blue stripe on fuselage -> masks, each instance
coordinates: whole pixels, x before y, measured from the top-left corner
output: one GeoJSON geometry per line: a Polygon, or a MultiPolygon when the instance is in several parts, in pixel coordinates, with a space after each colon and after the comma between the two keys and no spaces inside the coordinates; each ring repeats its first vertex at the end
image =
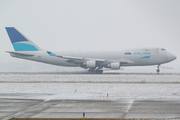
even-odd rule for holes
{"type": "Polygon", "coordinates": [[[143,58],[149,59],[151,57],[149,56],[145,56],[138,59],[145,59],[143,58]]]}
{"type": "Polygon", "coordinates": [[[48,54],[51,56],[57,56],[54,54],[48,54]]]}
{"type": "Polygon", "coordinates": [[[57,56],[51,52],[47,51],[47,53],[51,56],[57,56]]]}

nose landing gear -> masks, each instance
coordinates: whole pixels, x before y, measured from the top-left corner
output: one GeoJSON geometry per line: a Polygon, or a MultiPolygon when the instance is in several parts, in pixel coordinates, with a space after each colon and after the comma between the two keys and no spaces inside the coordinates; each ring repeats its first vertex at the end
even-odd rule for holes
{"type": "Polygon", "coordinates": [[[156,71],[158,74],[160,72],[160,68],[159,70],[160,65],[157,66],[158,69],[156,71]]]}

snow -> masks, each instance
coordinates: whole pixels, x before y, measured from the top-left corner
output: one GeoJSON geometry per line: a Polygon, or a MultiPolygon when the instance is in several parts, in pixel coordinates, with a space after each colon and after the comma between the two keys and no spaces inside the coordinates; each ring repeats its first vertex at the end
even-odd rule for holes
{"type": "MultiPolygon", "coordinates": [[[[48,99],[113,99],[142,99],[165,99],[172,98],[176,99],[180,98],[180,74],[158,74],[160,75],[152,74],[104,74],[100,75],[86,74],[0,74],[0,93],[30,93],[37,94],[35,93],[43,94],[43,93],[52,95],[48,99]],[[110,96],[107,98],[107,92],[110,96]],[[77,93],[74,91],[77,90],[77,93]]],[[[40,97],[42,96],[38,96],[38,98],[40,97]]]]}

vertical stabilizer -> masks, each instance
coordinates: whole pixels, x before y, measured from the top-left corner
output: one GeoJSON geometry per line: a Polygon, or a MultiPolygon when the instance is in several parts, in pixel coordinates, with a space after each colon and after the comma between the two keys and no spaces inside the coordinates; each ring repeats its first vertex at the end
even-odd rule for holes
{"type": "Polygon", "coordinates": [[[42,49],[38,47],[38,46],[28,39],[17,30],[13,27],[6,27],[6,30],[8,34],[10,39],[15,51],[38,51],[42,50],[42,49]]]}

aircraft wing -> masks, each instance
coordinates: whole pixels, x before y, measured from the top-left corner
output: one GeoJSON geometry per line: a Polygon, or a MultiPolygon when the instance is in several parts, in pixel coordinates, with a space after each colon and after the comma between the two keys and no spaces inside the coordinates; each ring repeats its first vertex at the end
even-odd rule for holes
{"type": "Polygon", "coordinates": [[[97,65],[102,66],[112,63],[117,62],[121,64],[126,64],[130,62],[131,61],[125,60],[121,60],[117,61],[111,60],[100,59],[88,58],[79,57],[67,56],[62,56],[58,55],[57,57],[67,59],[67,62],[71,63],[80,64],[87,61],[96,61],[97,65]]]}
{"type": "Polygon", "coordinates": [[[67,59],[66,63],[67,62],[77,64],[81,64],[87,61],[96,61],[96,64],[100,66],[107,64],[107,61],[103,59],[99,59],[89,58],[80,57],[66,56],[58,56],[56,57],[67,59]]]}
{"type": "Polygon", "coordinates": [[[83,62],[89,60],[93,60],[99,62],[103,62],[107,61],[103,59],[99,59],[87,58],[79,57],[65,56],[56,56],[58,57],[71,60],[78,61],[82,61],[83,62]]]}

